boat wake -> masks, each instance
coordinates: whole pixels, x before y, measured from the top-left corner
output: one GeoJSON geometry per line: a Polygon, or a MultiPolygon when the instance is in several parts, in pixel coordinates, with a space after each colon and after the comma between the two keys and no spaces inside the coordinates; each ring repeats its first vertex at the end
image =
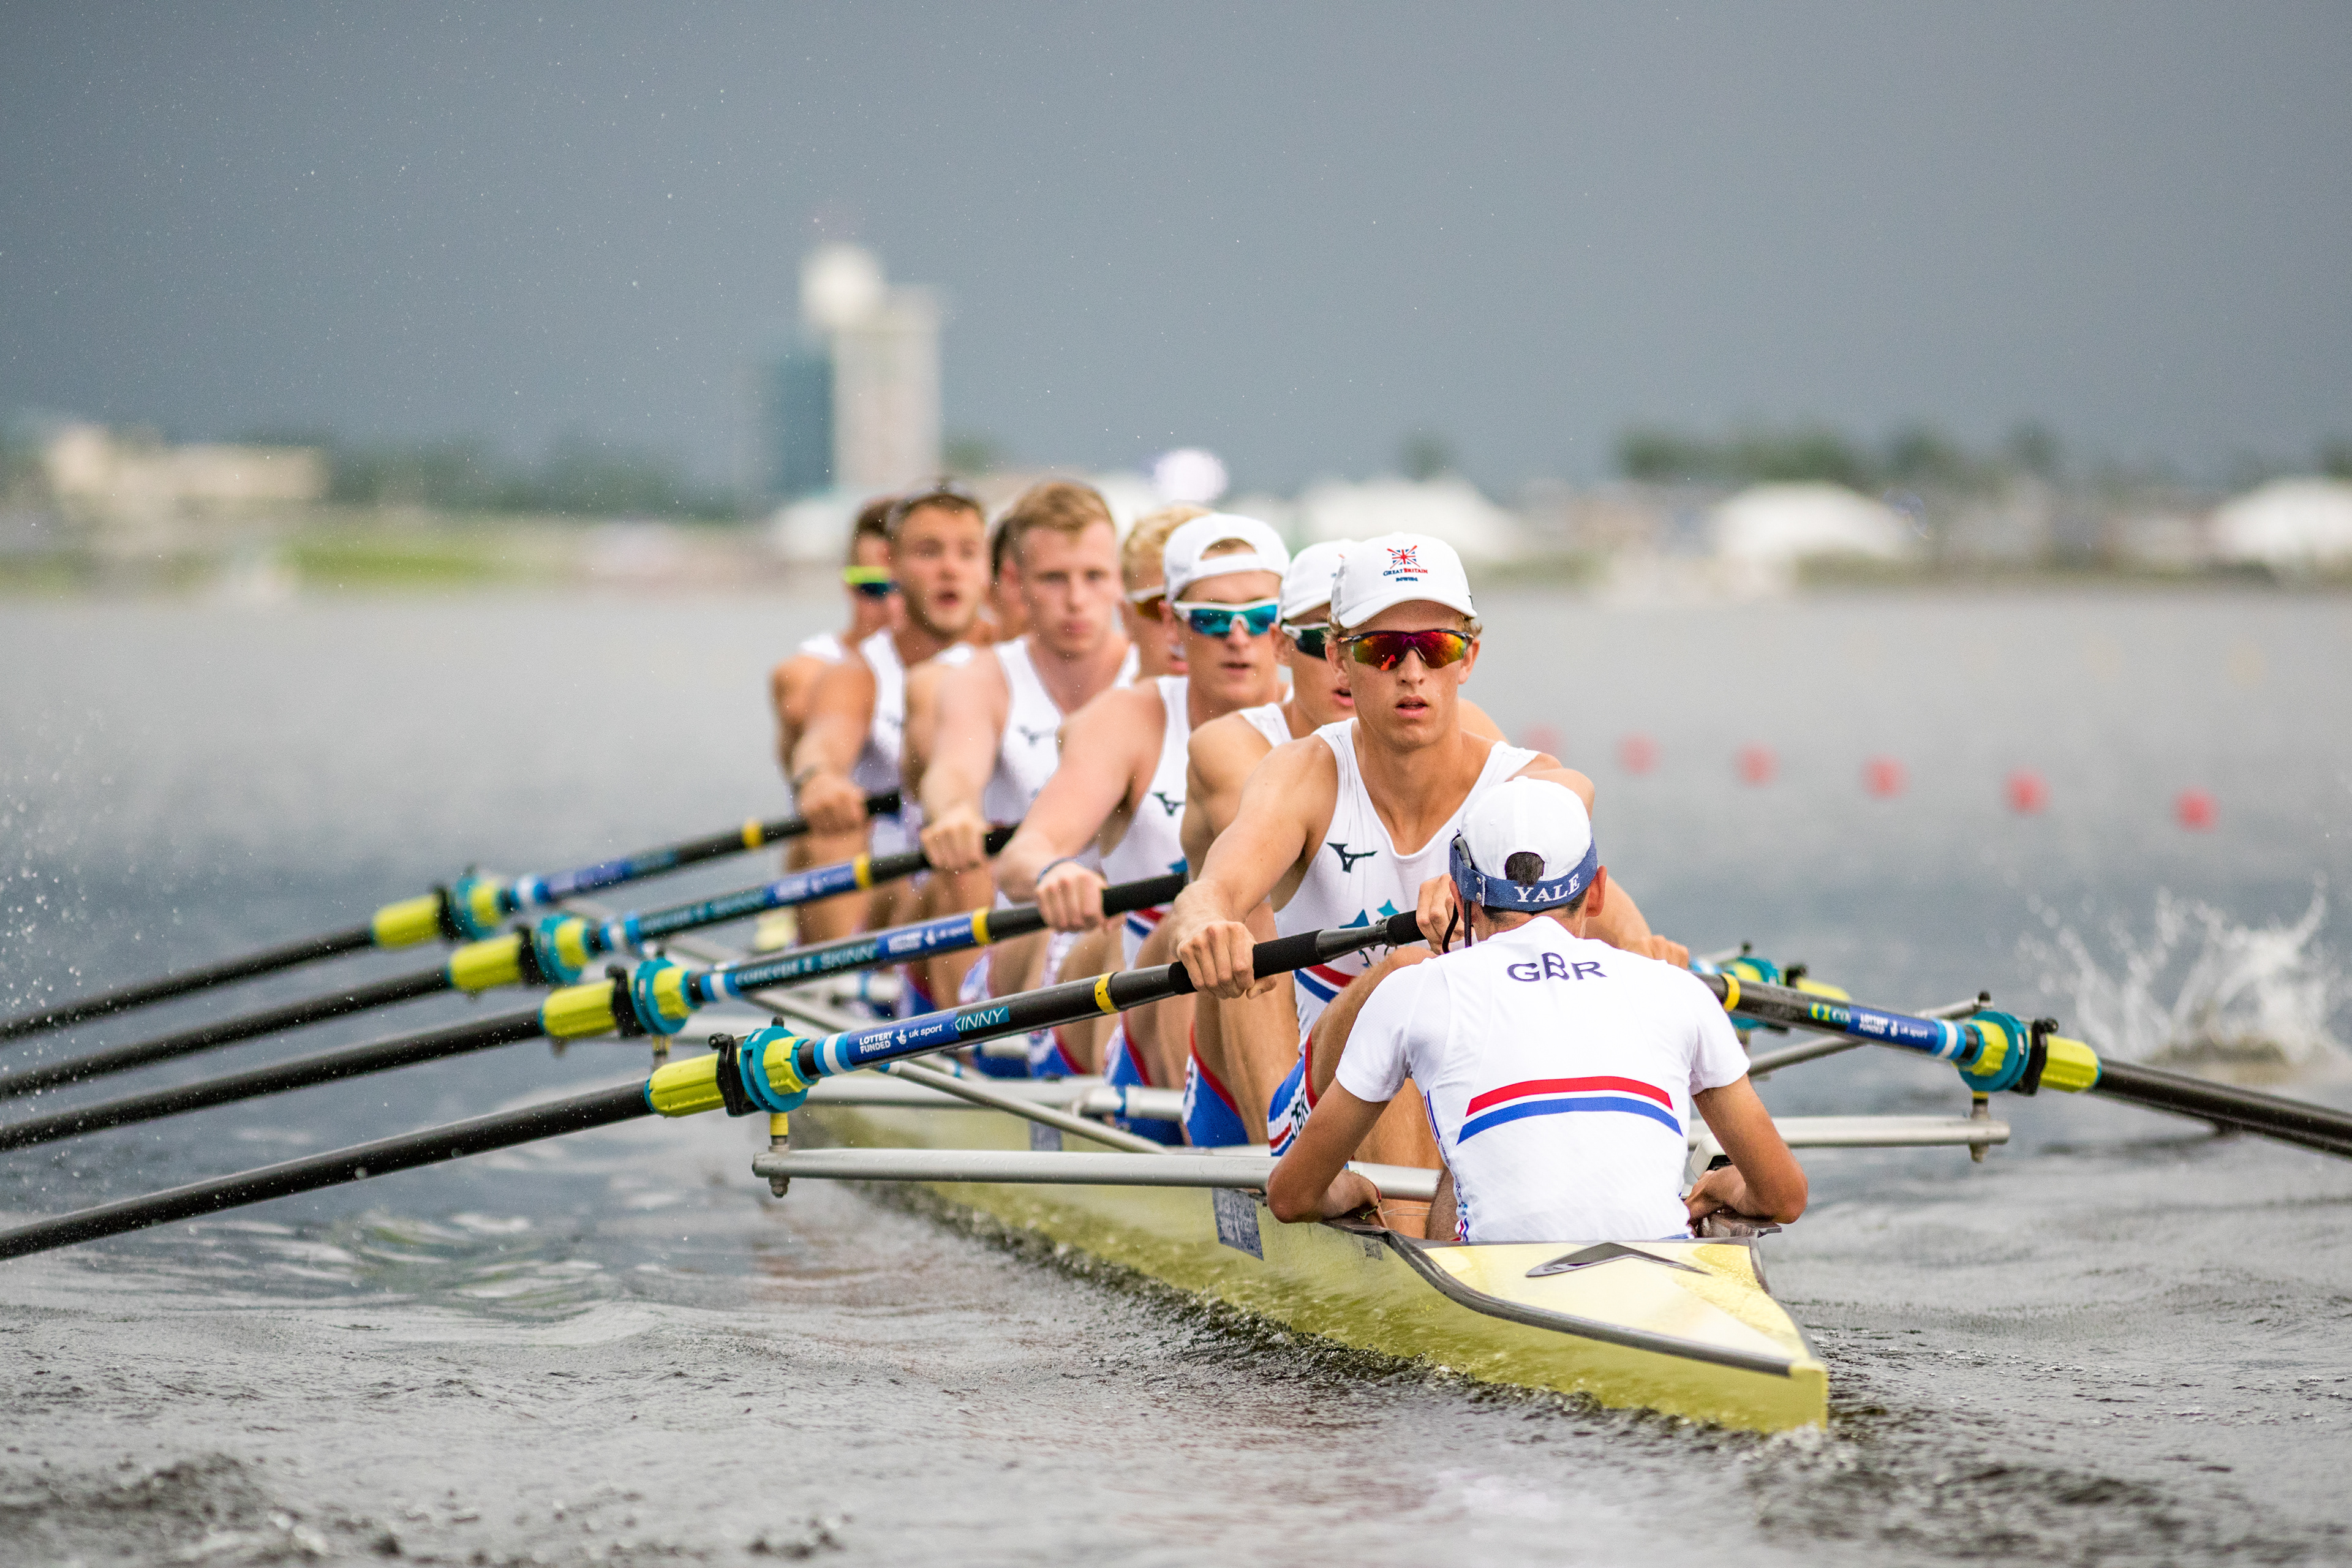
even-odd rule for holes
{"type": "Polygon", "coordinates": [[[2131,1061],[2208,1068],[2254,1078],[2342,1061],[2346,1048],[2330,1030],[2331,1018],[2352,999],[2352,980],[2317,938],[2327,910],[2324,883],[2315,883],[2308,909],[2291,924],[2244,925],[2211,905],[2159,889],[2151,929],[2142,933],[2116,920],[2106,927],[2104,956],[2053,908],[2035,903],[2051,936],[2021,941],[2022,954],[2041,966],[2042,991],[2073,999],[2068,1021],[2103,1051],[2131,1061]]]}

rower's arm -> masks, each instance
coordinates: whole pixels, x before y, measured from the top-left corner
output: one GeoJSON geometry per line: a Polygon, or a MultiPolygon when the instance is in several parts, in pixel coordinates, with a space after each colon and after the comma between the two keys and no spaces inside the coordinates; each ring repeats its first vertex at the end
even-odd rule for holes
{"type": "Polygon", "coordinates": [[[1337,772],[1327,747],[1310,737],[1276,749],[1250,775],[1234,822],[1214,842],[1193,880],[1171,908],[1171,942],[1199,990],[1229,1000],[1261,992],[1275,983],[1255,976],[1251,934],[1243,919],[1274,890],[1306,851],[1314,804],[1332,798],[1337,772]]]}
{"type": "Polygon", "coordinates": [[[863,795],[850,776],[863,749],[874,712],[877,682],[865,660],[853,658],[827,668],[811,698],[807,723],[791,756],[790,776],[794,786],[797,807],[819,833],[845,834],[862,831],[866,818],[863,795]]]}
{"type": "Polygon", "coordinates": [[[900,772],[903,788],[919,800],[919,789],[930,758],[937,727],[940,683],[954,668],[928,660],[908,671],[907,680],[907,718],[903,732],[900,772]]]}
{"type": "Polygon", "coordinates": [[[1381,1118],[1387,1102],[1363,1100],[1341,1086],[1334,1085],[1320,1100],[1293,1145],[1276,1164],[1267,1189],[1267,1204],[1276,1218],[1287,1223],[1335,1218],[1379,1203],[1381,1194],[1369,1178],[1346,1169],[1347,1162],[1381,1118]]]}
{"type": "Polygon", "coordinates": [[[1180,837],[1189,866],[1204,866],[1212,844],[1232,823],[1239,808],[1243,788],[1253,768],[1272,750],[1262,734],[1244,719],[1229,714],[1195,729],[1188,742],[1186,804],[1180,837]]]}
{"type": "Polygon", "coordinates": [[[1802,1168],[1785,1143],[1749,1079],[1743,1076],[1727,1084],[1696,1093],[1694,1102],[1732,1164],[1706,1173],[1685,1200],[1691,1220],[1721,1209],[1786,1224],[1801,1216],[1808,1202],[1809,1184],[1802,1168]]]}
{"type": "Polygon", "coordinates": [[[982,811],[982,795],[994,766],[1010,700],[999,662],[988,658],[975,660],[942,677],[938,700],[939,715],[930,761],[924,773],[920,798],[925,822],[920,841],[934,868],[950,872],[973,871],[985,864],[984,837],[988,826],[982,811]]]}
{"type": "Polygon", "coordinates": [[[1399,970],[1433,956],[1431,947],[1419,944],[1397,950],[1341,988],[1318,1018],[1311,1034],[1308,1069],[1315,1097],[1320,1097],[1331,1083],[1344,1048],[1359,1016],[1382,983],[1399,970]]]}
{"type": "MultiPolygon", "coordinates": [[[[1688,947],[1654,933],[1632,895],[1622,883],[1612,877],[1603,898],[1591,901],[1591,919],[1583,933],[1620,949],[1684,967],[1689,962],[1688,947]]],[[[1590,779],[1578,771],[1566,768],[1548,755],[1539,755],[1517,775],[1563,784],[1580,796],[1590,815],[1594,810],[1595,790],[1590,779]]],[[[1450,910],[1450,879],[1443,892],[1432,889],[1424,903],[1435,898],[1444,907],[1435,913],[1442,924],[1444,910],[1450,910]]],[[[1423,931],[1433,929],[1424,921],[1423,931]]]]}
{"type": "Polygon", "coordinates": [[[1156,689],[1121,689],[1103,693],[1069,718],[1063,732],[1059,764],[1031,806],[1019,829],[993,865],[997,888],[1013,902],[1037,902],[1049,925],[1057,930],[1087,930],[1101,923],[1103,876],[1066,858],[1082,853],[1112,814],[1127,802],[1134,784],[1139,744],[1139,701],[1161,707],[1156,689]],[[1041,886],[1039,874],[1055,861],[1063,861],[1041,886]]]}

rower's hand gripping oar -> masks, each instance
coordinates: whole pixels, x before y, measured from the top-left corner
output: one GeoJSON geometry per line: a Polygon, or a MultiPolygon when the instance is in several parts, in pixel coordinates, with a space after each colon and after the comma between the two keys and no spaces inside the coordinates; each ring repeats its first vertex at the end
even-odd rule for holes
{"type": "MultiPolygon", "coordinates": [[[[787,1110],[800,1102],[817,1077],[933,1052],[994,1037],[1059,1025],[1188,993],[1192,983],[1181,963],[1111,973],[912,1019],[812,1039],[765,1028],[719,1052],[666,1066],[644,1080],[516,1111],[496,1114],[111,1203],[0,1232],[0,1258],[13,1258],[214,1212],[656,1114],[676,1118],[723,1108],[735,1114],[787,1110]]],[[[1377,925],[1330,929],[1257,944],[1252,958],[1261,976],[1330,960],[1365,948],[1419,941],[1414,917],[1409,910],[1377,925]]]]}
{"type": "MultiPolygon", "coordinates": [[[[663,1012],[656,998],[669,994],[657,984],[638,987],[635,976],[617,973],[610,978],[559,991],[541,1008],[300,1057],[237,1073],[0,1124],[0,1150],[23,1147],[538,1038],[572,1039],[615,1032],[625,1037],[665,1036],[682,1026],[686,1018],[663,1012]]],[[[949,917],[687,974],[698,1005],[723,998],[749,998],[775,985],[1020,937],[1045,928],[1043,915],[1032,905],[949,917]]],[[[1184,877],[1179,872],[1105,889],[1105,913],[1112,917],[1165,903],[1181,892],[1184,877]]],[[[657,982],[682,973],[668,960],[646,960],[657,982]]]]}
{"type": "MultiPolygon", "coordinates": [[[[748,819],[740,827],[556,873],[525,876],[510,882],[470,874],[425,894],[383,905],[364,925],[257,951],[234,959],[96,994],[0,1021],[0,1041],[50,1030],[341,954],[374,948],[384,949],[417,944],[436,937],[455,942],[489,938],[507,916],[733,854],[743,853],[809,831],[805,818],[797,816],[772,820],[748,819]]],[[[896,812],[900,799],[894,791],[866,799],[869,816],[896,812]]]]}
{"type": "MultiPolygon", "coordinates": [[[[467,943],[455,950],[442,968],[393,978],[61,1060],[0,1073],[0,1100],[21,1096],[179,1058],[310,1024],[451,991],[477,994],[502,985],[572,985],[600,956],[639,953],[645,945],[684,931],[881,885],[929,868],[929,857],[920,848],[811,868],[758,887],[686,904],[592,921],[569,912],[546,915],[530,928],[467,943]]],[[[1013,826],[992,827],[985,841],[992,855],[1010,840],[1013,826]]]]}
{"type": "Polygon", "coordinates": [[[2082,1092],[2234,1127],[2323,1152],[2352,1158],[2352,1113],[2129,1063],[2104,1059],[2087,1043],[2059,1036],[2054,1019],[2027,1020],[1984,1007],[1965,1019],[1947,1020],[1896,1013],[1720,973],[1700,976],[1729,1012],[1767,1023],[1804,1027],[1924,1054],[1954,1064],[1965,1083],[1979,1095],[2007,1091],[2032,1096],[2043,1089],[2082,1092]]]}

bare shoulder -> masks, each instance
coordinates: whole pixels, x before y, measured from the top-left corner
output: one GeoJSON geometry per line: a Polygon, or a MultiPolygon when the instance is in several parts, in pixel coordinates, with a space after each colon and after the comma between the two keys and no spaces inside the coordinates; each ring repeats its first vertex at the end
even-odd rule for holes
{"type": "Polygon", "coordinates": [[[1311,734],[1270,749],[1252,777],[1254,782],[1262,782],[1266,788],[1281,791],[1286,798],[1295,799],[1300,806],[1326,807],[1336,795],[1339,777],[1337,762],[1328,744],[1311,734]]]}
{"type": "Polygon", "coordinates": [[[919,668],[937,670],[937,694],[942,702],[979,701],[1001,707],[1009,696],[1009,688],[1001,660],[992,658],[974,658],[960,664],[944,665],[929,660],[919,668]]]}
{"type": "Polygon", "coordinates": [[[1244,775],[1273,749],[1264,733],[1238,712],[1223,715],[1194,728],[1188,740],[1188,762],[1204,779],[1244,775]]]}
{"type": "Polygon", "coordinates": [[[1493,742],[1504,742],[1508,739],[1499,725],[1477,704],[1464,698],[1459,704],[1460,727],[1473,734],[1493,742]]]}
{"type": "Polygon", "coordinates": [[[1595,787],[1588,776],[1576,770],[1567,768],[1548,753],[1538,753],[1515,773],[1514,777],[1531,778],[1561,784],[1577,795],[1590,813],[1593,808],[1596,796],[1595,787]]]}

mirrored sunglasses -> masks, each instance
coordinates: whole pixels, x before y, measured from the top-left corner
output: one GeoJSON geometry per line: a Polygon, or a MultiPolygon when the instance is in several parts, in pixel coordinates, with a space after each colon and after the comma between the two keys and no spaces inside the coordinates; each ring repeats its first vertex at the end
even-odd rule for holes
{"type": "Polygon", "coordinates": [[[1310,659],[1322,659],[1325,656],[1330,628],[1328,622],[1310,624],[1282,623],[1280,629],[1292,639],[1301,656],[1310,659]]]}
{"type": "Polygon", "coordinates": [[[1220,638],[1227,637],[1236,618],[1243,623],[1247,636],[1257,637],[1270,633],[1278,618],[1278,600],[1271,598],[1245,605],[1196,604],[1177,603],[1170,606],[1181,615],[1192,631],[1205,637],[1220,638]]]}
{"type": "Polygon", "coordinates": [[[885,598],[898,591],[898,585],[887,569],[852,566],[843,569],[844,584],[861,595],[871,598],[885,598]]]}
{"type": "Polygon", "coordinates": [[[1418,631],[1378,631],[1340,637],[1340,644],[1357,663],[1383,671],[1395,670],[1408,653],[1417,653],[1425,668],[1435,670],[1465,658],[1472,639],[1461,631],[1433,629],[1418,631]]]}

